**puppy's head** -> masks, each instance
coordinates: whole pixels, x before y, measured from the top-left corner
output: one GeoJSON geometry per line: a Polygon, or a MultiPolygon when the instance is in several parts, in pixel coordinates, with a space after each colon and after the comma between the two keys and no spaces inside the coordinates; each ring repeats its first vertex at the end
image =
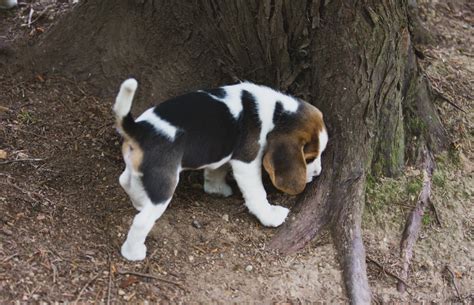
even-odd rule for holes
{"type": "Polygon", "coordinates": [[[265,169],[268,173],[272,182],[277,189],[292,195],[299,194],[304,190],[306,183],[310,182],[315,175],[319,175],[321,168],[320,157],[326,146],[328,138],[321,111],[315,107],[307,103],[303,103],[301,108],[289,124],[278,126],[269,134],[267,146],[263,159],[263,164],[265,169]]]}

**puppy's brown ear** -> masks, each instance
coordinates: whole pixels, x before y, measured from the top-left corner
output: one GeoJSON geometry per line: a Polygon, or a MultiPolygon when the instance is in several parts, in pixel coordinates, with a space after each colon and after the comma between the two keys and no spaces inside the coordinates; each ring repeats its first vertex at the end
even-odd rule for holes
{"type": "Polygon", "coordinates": [[[297,143],[297,141],[289,139],[286,140],[282,139],[280,140],[274,140],[269,142],[263,160],[263,164],[265,169],[269,175],[274,186],[284,192],[293,195],[301,193],[304,189],[306,184],[306,163],[304,159],[303,148],[302,144],[297,143]]]}

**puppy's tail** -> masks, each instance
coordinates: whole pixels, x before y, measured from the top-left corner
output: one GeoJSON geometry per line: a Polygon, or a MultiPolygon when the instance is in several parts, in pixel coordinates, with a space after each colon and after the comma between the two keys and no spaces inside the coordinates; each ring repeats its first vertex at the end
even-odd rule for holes
{"type": "Polygon", "coordinates": [[[132,78],[126,80],[122,83],[113,108],[116,118],[118,131],[124,136],[126,135],[131,136],[136,128],[136,124],[131,114],[131,109],[132,103],[138,84],[136,80],[132,78]]]}

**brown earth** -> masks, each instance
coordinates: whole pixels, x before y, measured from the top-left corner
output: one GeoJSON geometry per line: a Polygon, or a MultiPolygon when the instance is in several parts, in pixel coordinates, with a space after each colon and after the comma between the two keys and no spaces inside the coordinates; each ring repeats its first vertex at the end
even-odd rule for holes
{"type": "MultiPolygon", "coordinates": [[[[25,67],[21,72],[9,73],[11,59],[18,55],[16,45],[28,46],[50,28],[63,12],[75,8],[66,1],[49,0],[25,3],[14,10],[0,12],[0,303],[15,301],[101,301],[119,302],[143,300],[194,303],[288,302],[298,304],[316,301],[331,303],[346,302],[337,258],[329,237],[323,236],[297,254],[283,257],[264,249],[275,230],[262,227],[242,206],[242,200],[234,184],[235,195],[226,199],[211,197],[203,192],[201,172],[184,173],[172,203],[147,240],[148,256],[144,262],[130,263],[121,258],[119,249],[135,211],[118,184],[118,177],[123,167],[120,155],[119,138],[114,130],[110,108],[114,97],[96,97],[88,84],[59,76],[31,74],[25,67]],[[33,14],[28,27],[28,17],[33,7],[33,14]]],[[[405,217],[415,201],[419,187],[420,170],[409,168],[400,179],[372,179],[368,184],[366,210],[364,216],[364,239],[368,254],[369,277],[375,302],[402,301],[472,302],[474,295],[473,157],[473,72],[474,18],[472,6],[432,0],[422,2],[422,15],[426,26],[434,35],[434,42],[428,47],[417,48],[424,70],[439,94],[439,111],[453,139],[453,147],[450,152],[437,158],[438,168],[434,176],[433,204],[437,208],[424,215],[422,235],[416,246],[407,293],[401,294],[396,291],[396,280],[390,273],[397,274],[401,267],[398,257],[399,243],[405,217]],[[452,107],[452,103],[465,111],[452,107]]],[[[290,207],[294,199],[271,190],[270,201],[290,207]]]]}

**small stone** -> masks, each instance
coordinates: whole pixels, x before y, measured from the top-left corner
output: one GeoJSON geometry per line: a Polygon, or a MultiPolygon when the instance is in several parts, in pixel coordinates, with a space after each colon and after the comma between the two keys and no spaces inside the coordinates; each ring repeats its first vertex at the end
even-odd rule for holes
{"type": "Polygon", "coordinates": [[[253,270],[253,266],[251,265],[247,265],[245,268],[245,269],[247,272],[251,272],[253,270]]]}
{"type": "Polygon", "coordinates": [[[202,227],[202,226],[198,220],[193,220],[192,222],[192,226],[198,229],[201,229],[202,227]]]}
{"type": "Polygon", "coordinates": [[[229,215],[228,214],[224,214],[222,217],[223,220],[227,222],[229,221],[229,215]]]}
{"type": "Polygon", "coordinates": [[[4,228],[3,231],[4,234],[8,236],[14,235],[12,234],[14,233],[10,230],[6,228],[4,228]]]}
{"type": "Polygon", "coordinates": [[[120,289],[118,290],[118,294],[122,296],[126,294],[124,290],[120,289]]]}
{"type": "Polygon", "coordinates": [[[189,256],[188,258],[190,262],[193,262],[194,261],[194,257],[193,256],[189,256]]]}
{"type": "Polygon", "coordinates": [[[178,254],[178,250],[174,249],[176,250],[173,250],[174,257],[175,256],[179,255],[178,254]]]}

